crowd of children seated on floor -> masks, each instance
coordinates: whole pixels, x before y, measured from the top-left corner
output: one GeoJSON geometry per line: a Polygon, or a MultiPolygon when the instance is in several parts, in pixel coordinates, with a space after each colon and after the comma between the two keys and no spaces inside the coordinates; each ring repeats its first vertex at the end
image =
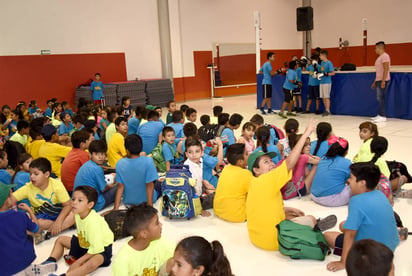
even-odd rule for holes
{"type": "Polygon", "coordinates": [[[232,275],[230,265],[219,241],[210,243],[201,237],[188,237],[175,246],[161,236],[162,225],[153,204],[161,195],[158,186],[159,174],[166,173],[176,164],[186,164],[196,182],[194,189],[196,196],[206,199],[210,204],[202,204],[202,216],[210,216],[209,208],[213,208],[215,216],[229,222],[246,223],[250,240],[257,247],[268,250],[279,250],[276,225],[285,219],[323,231],[328,244],[342,257],[341,261],[328,264],[327,269],[333,271],[343,269],[346,264],[349,275],[360,275],[364,265],[351,256],[356,254],[370,258],[379,258],[372,254],[373,248],[383,248],[380,253],[392,256],[390,262],[381,262],[382,269],[392,269],[393,252],[401,239],[406,239],[408,231],[392,208],[393,196],[411,197],[410,192],[401,190],[402,185],[412,180],[403,164],[384,161],[383,155],[388,150],[388,140],[379,135],[377,126],[371,122],[364,122],[358,128],[363,143],[358,153],[352,161],[346,158],[350,143],[344,138],[336,136],[329,123],[310,121],[302,132],[297,119],[288,119],[282,127],[266,124],[262,116],[257,114],[244,123],[244,117],[237,113],[228,115],[220,105],[213,108],[213,116],[201,115],[201,128],[196,127],[197,110],[182,104],[178,110],[174,101],[167,103],[166,123],[161,120],[162,109],[154,106],[130,107],[130,99],[125,97],[121,106],[105,107],[81,100],[75,114],[66,102],[58,103],[56,98],[47,102],[48,107],[43,113],[32,100],[28,109],[22,101],[14,110],[5,104],[0,115],[0,221],[2,225],[0,239],[0,256],[6,265],[2,269],[5,275],[50,275],[57,270],[57,261],[63,257],[64,248],[70,251],[63,259],[70,265],[66,275],[86,275],[100,267],[111,266],[113,275],[232,275]],[[324,232],[336,225],[336,216],[332,215],[322,219],[305,214],[303,210],[283,206],[283,200],[309,195],[315,203],[325,206],[337,206],[350,205],[347,220],[340,225],[341,232],[324,232]],[[124,228],[133,237],[120,251],[111,265],[113,233],[104,218],[98,212],[112,205],[103,215],[120,209],[122,204],[128,207],[124,228]],[[48,259],[38,264],[32,264],[35,258],[34,243],[59,235],[48,259]],[[64,236],[64,230],[75,227],[78,234],[72,237],[64,236]],[[114,181],[107,183],[105,175],[115,172],[114,181]],[[241,137],[236,137],[234,131],[241,127],[241,137]],[[311,134],[316,132],[317,140],[310,141],[311,134]]]}

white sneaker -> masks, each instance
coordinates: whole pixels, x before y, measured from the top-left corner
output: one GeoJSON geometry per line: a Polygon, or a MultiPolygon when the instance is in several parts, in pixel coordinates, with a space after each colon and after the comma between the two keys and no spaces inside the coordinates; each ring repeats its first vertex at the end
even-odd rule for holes
{"type": "Polygon", "coordinates": [[[371,118],[371,120],[376,120],[380,118],[382,116],[378,115],[376,116],[371,118]]]}
{"type": "Polygon", "coordinates": [[[386,117],[382,117],[380,116],[379,118],[374,120],[375,123],[380,123],[388,121],[387,120],[387,118],[386,117]]]}

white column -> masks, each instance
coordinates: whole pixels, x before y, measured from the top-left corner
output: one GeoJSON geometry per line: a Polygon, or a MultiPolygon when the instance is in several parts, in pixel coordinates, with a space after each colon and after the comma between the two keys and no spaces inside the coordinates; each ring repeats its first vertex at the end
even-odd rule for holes
{"type": "Polygon", "coordinates": [[[158,16],[159,33],[160,43],[160,48],[162,71],[162,77],[164,78],[173,79],[173,69],[171,47],[170,31],[169,10],[169,5],[168,0],[157,0],[158,16]]]}

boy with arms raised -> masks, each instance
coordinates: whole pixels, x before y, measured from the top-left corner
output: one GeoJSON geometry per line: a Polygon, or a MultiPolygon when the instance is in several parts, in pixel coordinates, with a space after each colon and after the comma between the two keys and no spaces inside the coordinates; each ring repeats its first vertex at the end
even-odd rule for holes
{"type": "Polygon", "coordinates": [[[352,192],[353,196],[350,200],[348,208],[348,216],[346,221],[340,225],[342,233],[338,232],[326,232],[325,237],[330,247],[335,249],[334,253],[342,256],[340,261],[332,262],[327,265],[327,269],[331,271],[337,271],[345,268],[348,252],[356,241],[367,239],[371,239],[384,244],[394,252],[399,243],[399,236],[392,207],[383,193],[375,189],[380,179],[381,174],[379,168],[375,165],[369,162],[356,163],[351,165],[351,175],[348,181],[352,192]]]}
{"type": "MultiPolygon", "coordinates": [[[[130,208],[127,212],[124,227],[133,237],[126,245],[121,248],[113,263],[112,270],[112,275],[116,276],[131,275],[158,275],[159,269],[164,273],[170,273],[173,263],[172,259],[175,246],[165,239],[161,237],[162,229],[162,225],[159,221],[157,210],[146,203],[141,204],[130,208]]],[[[160,273],[160,275],[165,275],[160,273]]]]}

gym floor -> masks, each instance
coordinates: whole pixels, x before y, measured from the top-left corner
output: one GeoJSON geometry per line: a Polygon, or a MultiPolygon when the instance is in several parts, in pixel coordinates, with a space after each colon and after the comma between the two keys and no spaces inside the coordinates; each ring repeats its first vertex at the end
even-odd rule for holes
{"type": "MultiPolygon", "coordinates": [[[[332,273],[326,270],[327,262],[339,260],[339,257],[331,255],[327,257],[325,261],[301,260],[293,260],[276,252],[265,251],[253,246],[249,240],[246,223],[235,224],[226,222],[219,219],[213,215],[207,218],[197,217],[189,221],[171,220],[164,217],[160,217],[163,227],[163,235],[176,243],[183,238],[193,235],[201,235],[210,241],[219,240],[223,245],[232,267],[233,273],[238,276],[257,275],[298,275],[303,274],[308,275],[346,275],[345,271],[332,273]]],[[[396,160],[404,163],[412,169],[412,146],[407,144],[412,142],[412,125],[410,121],[397,119],[388,119],[387,123],[382,123],[378,125],[380,135],[385,136],[389,142],[389,150],[385,156],[386,160],[396,160]]],[[[349,139],[349,153],[347,157],[351,159],[357,152],[361,144],[358,133],[358,127],[360,123],[369,119],[365,117],[339,116],[320,117],[319,115],[308,114],[295,117],[300,123],[300,131],[303,132],[308,121],[312,116],[319,121],[326,121],[332,124],[334,134],[349,139]]],[[[258,112],[255,107],[257,99],[255,95],[233,97],[194,101],[185,103],[197,110],[198,126],[200,125],[199,119],[202,114],[212,114],[212,106],[217,105],[223,106],[225,112],[231,114],[237,112],[244,116],[244,123],[258,112]]],[[[317,217],[324,217],[330,214],[335,214],[338,218],[338,222],[346,219],[347,213],[347,207],[327,208],[316,204],[307,197],[285,201],[285,205],[301,209],[307,214],[311,214],[317,217]]],[[[408,240],[401,242],[395,253],[395,271],[398,276],[412,275],[412,264],[409,257],[412,241],[408,240]]],[[[395,199],[394,209],[401,217],[405,226],[412,228],[412,215],[408,213],[412,203],[412,199],[395,199]]],[[[37,259],[34,263],[39,263],[47,259],[53,246],[55,237],[36,246],[37,259]]],[[[265,122],[283,127],[285,120],[275,115],[264,115],[265,122]]],[[[119,250],[129,239],[125,238],[114,243],[113,250],[114,259],[119,250]]],[[[96,271],[92,275],[111,275],[111,268],[104,268],[96,271]]],[[[58,273],[64,273],[69,268],[61,259],[58,263],[58,273]]],[[[61,234],[70,236],[76,231],[67,231],[61,234]]],[[[403,188],[412,189],[412,184],[407,184],[403,188]]],[[[236,136],[240,136],[240,130],[237,130],[236,136]]],[[[163,119],[167,112],[164,108],[163,119]]],[[[317,139],[314,135],[311,139],[317,139]]],[[[154,205],[158,208],[158,202],[154,205]]],[[[336,226],[334,230],[339,230],[336,226]]]]}

